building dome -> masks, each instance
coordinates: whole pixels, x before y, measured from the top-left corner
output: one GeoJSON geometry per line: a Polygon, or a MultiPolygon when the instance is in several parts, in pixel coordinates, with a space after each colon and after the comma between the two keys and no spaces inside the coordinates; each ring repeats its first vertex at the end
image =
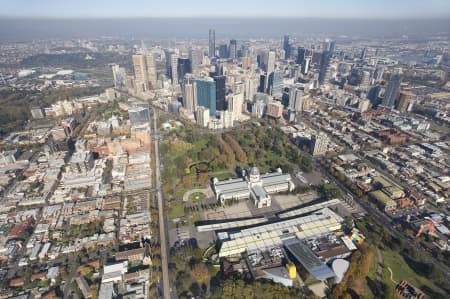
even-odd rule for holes
{"type": "Polygon", "coordinates": [[[249,172],[249,181],[252,183],[258,183],[260,180],[260,173],[258,168],[256,167],[252,167],[249,172]]]}
{"type": "Polygon", "coordinates": [[[251,167],[249,174],[252,176],[259,176],[260,174],[260,172],[258,167],[251,167]]]}

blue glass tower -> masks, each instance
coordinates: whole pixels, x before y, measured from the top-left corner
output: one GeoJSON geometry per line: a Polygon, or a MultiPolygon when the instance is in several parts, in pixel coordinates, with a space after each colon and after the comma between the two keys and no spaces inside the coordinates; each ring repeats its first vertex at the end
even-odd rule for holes
{"type": "Polygon", "coordinates": [[[211,78],[207,78],[203,79],[197,80],[197,100],[198,106],[203,106],[209,109],[210,113],[211,117],[212,116],[216,115],[216,82],[211,78]]]}

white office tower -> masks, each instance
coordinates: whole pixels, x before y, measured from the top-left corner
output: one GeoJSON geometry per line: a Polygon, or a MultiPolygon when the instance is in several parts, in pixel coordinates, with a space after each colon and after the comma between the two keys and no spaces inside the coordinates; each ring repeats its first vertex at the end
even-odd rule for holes
{"type": "Polygon", "coordinates": [[[209,122],[210,120],[209,109],[205,107],[201,106],[198,106],[196,110],[196,117],[197,125],[198,125],[202,127],[208,127],[209,122]]]}
{"type": "Polygon", "coordinates": [[[190,48],[189,51],[189,58],[191,62],[192,72],[195,73],[197,73],[196,72],[202,63],[203,57],[203,53],[201,49],[196,49],[190,48]]]}
{"type": "Polygon", "coordinates": [[[148,54],[148,53],[144,55],[140,54],[133,55],[132,58],[134,70],[135,78],[135,82],[136,90],[138,94],[149,91],[149,90],[157,88],[157,80],[156,65],[154,59],[153,54],[148,54]]]}
{"type": "Polygon", "coordinates": [[[318,133],[320,134],[316,134],[311,137],[311,142],[310,146],[311,154],[314,156],[322,155],[326,153],[328,148],[328,144],[329,140],[327,135],[323,133],[318,133]]]}
{"type": "Polygon", "coordinates": [[[244,98],[245,100],[249,100],[251,101],[256,93],[257,92],[258,84],[259,83],[257,79],[249,77],[246,77],[244,83],[244,98]]]}
{"type": "Polygon", "coordinates": [[[267,104],[263,101],[265,100],[257,100],[253,103],[252,108],[252,113],[255,117],[260,118],[262,118],[266,111],[267,104]]]}
{"type": "Polygon", "coordinates": [[[197,90],[195,77],[191,74],[186,74],[183,80],[183,107],[190,112],[195,112],[197,107],[197,90]]]}
{"type": "Polygon", "coordinates": [[[309,69],[310,65],[311,59],[310,57],[305,57],[305,58],[302,64],[302,68],[301,70],[304,75],[308,74],[309,69]]]}
{"type": "Polygon", "coordinates": [[[225,128],[229,128],[233,127],[234,121],[233,113],[229,111],[220,111],[220,118],[222,122],[222,127],[225,128]]]}
{"type": "Polygon", "coordinates": [[[265,63],[266,65],[266,71],[268,75],[274,71],[275,69],[275,61],[276,55],[275,51],[269,51],[267,54],[267,62],[265,63]]]}
{"type": "Polygon", "coordinates": [[[125,91],[127,87],[127,77],[125,68],[120,67],[118,64],[114,64],[113,66],[112,64],[112,70],[113,74],[114,84],[115,89],[123,91],[125,91]]]}
{"type": "Polygon", "coordinates": [[[289,95],[289,103],[288,107],[290,110],[294,110],[299,112],[302,111],[303,103],[303,97],[304,93],[301,89],[294,87],[293,86],[290,90],[289,95]]]}
{"type": "Polygon", "coordinates": [[[171,53],[170,58],[171,76],[173,86],[174,85],[178,84],[178,61],[179,55],[176,53],[171,53]]]}
{"type": "Polygon", "coordinates": [[[134,69],[135,79],[136,93],[140,94],[148,90],[147,69],[144,55],[138,54],[132,56],[133,65],[134,69]]]}
{"type": "Polygon", "coordinates": [[[228,109],[233,115],[233,117],[235,120],[239,120],[241,118],[242,114],[243,105],[244,101],[244,94],[242,93],[237,93],[239,94],[235,94],[229,97],[228,104],[228,109]]]}
{"type": "Polygon", "coordinates": [[[368,88],[370,84],[370,72],[368,71],[364,71],[362,72],[361,81],[361,87],[365,87],[368,88]]]}
{"type": "Polygon", "coordinates": [[[151,53],[147,53],[145,56],[146,65],[147,69],[147,77],[149,84],[149,88],[152,89],[156,89],[157,87],[157,78],[156,65],[153,54],[151,53]]]}

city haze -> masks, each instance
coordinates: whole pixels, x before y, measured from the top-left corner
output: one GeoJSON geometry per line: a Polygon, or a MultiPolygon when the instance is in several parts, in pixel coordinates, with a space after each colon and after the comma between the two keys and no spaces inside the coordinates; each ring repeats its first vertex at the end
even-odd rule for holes
{"type": "Polygon", "coordinates": [[[316,35],[332,36],[345,35],[352,37],[368,37],[379,36],[392,37],[404,35],[417,36],[425,36],[441,32],[447,36],[450,25],[450,19],[405,19],[401,20],[385,19],[332,19],[310,18],[142,18],[128,19],[124,18],[90,19],[50,19],[28,18],[2,18],[0,22],[0,41],[25,41],[42,39],[65,38],[93,38],[105,36],[127,38],[159,38],[163,39],[178,38],[205,38],[205,26],[216,28],[218,38],[234,37],[238,38],[279,37],[281,32],[288,33],[295,37],[302,37],[316,35]]]}

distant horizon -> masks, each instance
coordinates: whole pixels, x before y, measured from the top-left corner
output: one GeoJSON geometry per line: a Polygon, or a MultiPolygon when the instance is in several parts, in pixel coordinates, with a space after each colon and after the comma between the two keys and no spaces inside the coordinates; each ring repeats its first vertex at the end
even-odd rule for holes
{"type": "Polygon", "coordinates": [[[272,17],[268,18],[258,17],[185,17],[129,18],[34,18],[0,17],[0,41],[27,41],[39,39],[94,38],[105,36],[129,39],[136,39],[207,38],[209,28],[216,29],[216,38],[232,37],[239,39],[269,37],[278,37],[284,34],[306,37],[327,35],[332,36],[346,35],[352,37],[390,37],[406,35],[425,37],[431,34],[442,33],[449,35],[450,19],[446,18],[420,19],[403,19],[331,18],[290,18],[272,17]]]}
{"type": "Polygon", "coordinates": [[[427,16],[423,17],[400,17],[396,16],[390,17],[320,17],[285,16],[229,16],[225,15],[209,16],[202,15],[196,16],[146,16],[128,17],[124,16],[86,17],[63,17],[41,16],[43,17],[35,16],[4,16],[0,15],[0,20],[15,20],[13,19],[22,20],[62,20],[60,21],[71,20],[124,20],[169,19],[293,19],[300,20],[298,19],[311,20],[356,20],[379,21],[387,20],[388,21],[426,21],[445,20],[450,22],[450,16],[431,17],[427,16]]]}
{"type": "Polygon", "coordinates": [[[281,0],[262,3],[257,0],[228,0],[224,2],[213,2],[205,0],[173,0],[169,2],[141,0],[67,0],[63,1],[49,0],[30,1],[26,0],[16,0],[12,1],[0,0],[2,10],[0,17],[22,17],[55,18],[61,19],[74,18],[147,18],[160,17],[164,18],[205,17],[275,17],[302,18],[306,17],[319,18],[374,18],[378,19],[409,18],[450,18],[450,1],[446,0],[347,0],[338,1],[332,0],[281,0]]]}

